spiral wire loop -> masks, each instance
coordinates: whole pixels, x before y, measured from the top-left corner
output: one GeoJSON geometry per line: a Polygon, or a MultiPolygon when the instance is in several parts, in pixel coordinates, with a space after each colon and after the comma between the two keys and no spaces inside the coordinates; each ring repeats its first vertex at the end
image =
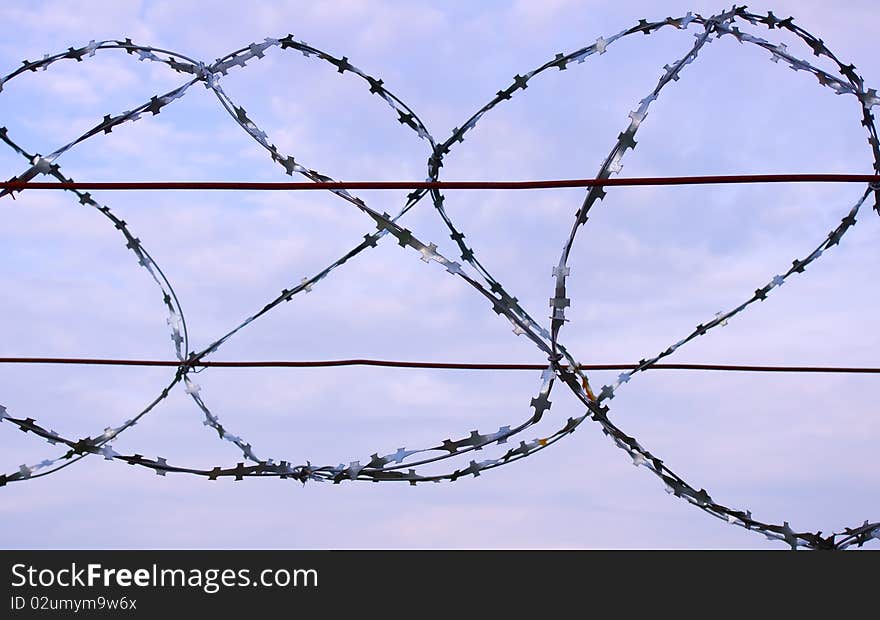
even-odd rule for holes
{"type": "MultiPolygon", "coordinates": [[[[0,476],[0,486],[47,476],[92,454],[153,470],[157,474],[184,473],[209,479],[263,477],[338,483],[352,481],[425,483],[455,480],[514,463],[553,445],[589,419],[639,466],[653,473],[670,493],[709,515],[797,548],[842,549],[880,537],[880,522],[869,522],[826,535],[793,529],[787,521],[777,524],[760,521],[748,510],[729,507],[715,501],[706,490],[693,487],[641,443],[610,420],[608,403],[632,378],[761,301],[838,244],[851,227],[865,202],[873,195],[874,207],[880,214],[880,184],[871,183],[828,236],[735,307],[715,315],[660,352],[645,358],[594,393],[584,369],[559,339],[565,326],[571,249],[593,206],[607,194],[602,185],[592,185],[576,212],[559,260],[550,272],[554,282],[548,329],[531,316],[479,260],[444,207],[444,195],[436,186],[414,189],[396,215],[378,212],[344,188],[327,189],[376,222],[360,243],[313,275],[291,284],[249,317],[199,351],[191,351],[184,312],[165,274],[127,224],[87,192],[69,188],[81,204],[98,210],[112,224],[161,292],[178,365],[167,385],[136,416],[94,435],[73,440],[41,425],[33,418],[16,417],[0,405],[0,419],[65,450],[60,455],[0,476]],[[277,307],[310,290],[344,264],[389,237],[414,256],[463,280],[487,301],[495,313],[509,321],[515,334],[529,339],[548,359],[527,416],[488,432],[474,431],[421,448],[405,448],[345,464],[315,464],[259,457],[250,443],[223,425],[194,378],[204,361],[243,329],[277,307]],[[244,460],[232,466],[202,468],[169,464],[166,459],[116,452],[112,442],[150,412],[180,383],[201,412],[206,426],[240,451],[244,460]],[[439,253],[436,243],[424,242],[399,222],[428,194],[459,250],[461,263],[439,253]],[[567,386],[583,407],[582,413],[565,421],[554,433],[528,440],[519,437],[549,414],[552,390],[557,382],[567,386]],[[441,473],[424,473],[424,466],[461,458],[468,463],[441,473]],[[478,460],[474,453],[505,443],[497,458],[478,460]]],[[[706,44],[726,36],[768,51],[772,62],[813,75],[823,87],[858,99],[874,162],[874,173],[880,175],[880,152],[872,108],[880,103],[876,90],[867,88],[853,65],[845,65],[817,38],[788,19],[750,13],[746,7],[735,7],[710,17],[693,14],[656,21],[640,20],[637,24],[570,53],[561,53],[537,68],[519,75],[442,142],[435,140],[417,114],[378,80],[352,64],[345,56],[338,58],[288,35],[251,44],[207,64],[173,51],[139,45],[129,39],[100,41],[28,62],[0,79],[0,91],[20,74],[45,70],[62,61],[85,61],[99,52],[122,51],[188,76],[182,85],[118,115],[109,114],[82,135],[46,155],[30,152],[13,140],[6,128],[0,129],[0,139],[28,162],[29,167],[10,181],[24,184],[43,174],[63,183],[76,183],[60,171],[59,157],[83,142],[148,115],[156,115],[198,83],[211,91],[238,126],[257,142],[288,175],[298,174],[315,183],[331,183],[334,179],[309,168],[278,149],[241,106],[232,100],[221,87],[222,76],[263,58],[269,50],[297,52],[359,77],[374,95],[384,100],[398,119],[429,145],[426,183],[438,182],[444,157],[473,129],[484,115],[522,91],[541,74],[584,62],[589,56],[609,52],[619,39],[639,34],[650,35],[664,28],[695,29],[692,47],[677,61],[666,65],[654,89],[638,103],[595,177],[604,180],[621,171],[625,151],[636,148],[636,134],[662,90],[677,80],[706,44]],[[835,76],[794,55],[787,47],[740,30],[737,23],[788,31],[803,41],[815,56],[828,58],[838,69],[835,76]]],[[[11,195],[22,189],[4,188],[0,196],[11,195]]]]}

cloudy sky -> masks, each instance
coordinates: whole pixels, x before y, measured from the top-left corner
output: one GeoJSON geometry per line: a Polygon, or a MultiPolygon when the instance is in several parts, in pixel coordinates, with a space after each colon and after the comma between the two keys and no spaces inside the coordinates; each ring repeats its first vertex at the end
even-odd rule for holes
{"type": "MultiPolygon", "coordinates": [[[[588,421],[576,433],[532,458],[449,485],[306,484],[270,479],[208,481],[89,458],[48,477],[0,488],[0,547],[75,548],[776,548],[760,536],[719,522],[668,494],[588,421]]],[[[0,44],[0,75],[30,60],[103,39],[131,39],[209,62],[250,42],[291,34],[380,78],[442,141],[515,76],[637,23],[695,11],[707,16],[730,7],[706,2],[484,2],[263,2],[40,2],[9,0],[0,9],[7,30],[0,44]]],[[[610,188],[572,251],[569,319],[561,339],[582,363],[631,363],[661,351],[722,310],[734,307],[821,242],[859,198],[862,186],[801,185],[610,188]]],[[[880,518],[875,451],[880,432],[874,377],[653,371],[636,376],[610,403],[612,419],[696,487],[705,487],[718,502],[803,531],[830,531],[880,518]]],[[[253,444],[258,455],[298,463],[345,463],[516,422],[528,416],[541,373],[340,368],[332,369],[210,369],[198,375],[203,397],[227,427],[253,444]]],[[[713,41],[653,105],[621,172],[626,176],[792,172],[869,173],[872,163],[857,100],[820,87],[814,76],[770,62],[768,52],[726,37],[713,41]]],[[[341,199],[317,193],[96,192],[130,227],[171,280],[186,315],[193,348],[202,348],[269,301],[357,244],[376,225],[341,199]]],[[[1,356],[173,358],[161,294],[108,221],[64,193],[32,191],[2,202],[0,285],[3,292],[1,356]]],[[[215,360],[364,358],[542,363],[540,352],[461,281],[388,239],[229,340],[215,360]]],[[[582,178],[594,175],[639,102],[694,41],[695,26],[625,39],[563,72],[548,72],[486,116],[444,162],[443,180],[582,178]]],[[[338,180],[423,180],[429,149],[357,78],[295,52],[277,50],[221,79],[223,88],[286,154],[338,180]]],[[[867,208],[840,246],[749,311],[681,350],[669,362],[876,365],[877,319],[878,216],[867,208]]],[[[232,120],[209,91],[198,85],[159,114],[94,137],[60,158],[61,171],[78,180],[289,180],[282,169],[232,120]]],[[[0,123],[26,149],[45,154],[79,135],[109,114],[119,114],[183,83],[182,75],[116,50],[79,62],[66,61],[3,84],[0,123]]],[[[547,317],[552,270],[584,192],[568,189],[530,192],[447,192],[446,208],[485,265],[534,317],[547,317]]],[[[172,378],[170,369],[6,365],[0,375],[0,405],[71,437],[92,436],[137,414],[172,378]]],[[[181,388],[113,444],[116,449],[193,467],[234,466],[241,453],[202,424],[202,414],[181,388]]],[[[791,16],[875,86],[880,83],[872,2],[781,1],[749,8],[791,16]]],[[[0,472],[59,455],[58,449],[0,423],[0,472]]],[[[435,210],[424,200],[402,223],[453,260],[457,250],[435,210]]],[[[581,411],[573,396],[557,386],[547,430],[581,411]]],[[[397,212],[407,192],[354,192],[378,211],[397,212]]],[[[739,25],[751,33],[787,44],[794,55],[815,60],[809,49],[777,31],[739,25]]],[[[3,179],[23,172],[28,164],[8,149],[0,152],[3,179]]],[[[615,373],[595,373],[594,386],[613,381],[615,373]]]]}

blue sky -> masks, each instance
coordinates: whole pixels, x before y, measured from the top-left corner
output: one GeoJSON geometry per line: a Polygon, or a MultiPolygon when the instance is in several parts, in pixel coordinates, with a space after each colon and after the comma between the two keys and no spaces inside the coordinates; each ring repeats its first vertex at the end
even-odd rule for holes
{"type": "MultiPolygon", "coordinates": [[[[196,548],[461,548],[776,547],[756,534],[726,525],[671,497],[589,422],[552,449],[480,476],[439,485],[306,484],[271,479],[209,482],[91,458],[43,479],[7,485],[0,494],[3,547],[196,548]]],[[[0,43],[0,75],[29,60],[99,40],[127,38],[209,61],[245,45],[290,33],[379,77],[442,140],[517,75],[639,22],[730,7],[708,3],[579,2],[508,3],[354,2],[237,4],[225,2],[5,2],[0,19],[14,26],[0,43]]],[[[841,184],[608,189],[572,253],[569,320],[561,339],[582,363],[631,363],[663,350],[719,311],[733,307],[824,239],[864,190],[841,184]]],[[[655,371],[636,376],[610,403],[613,420],[715,500],[804,531],[837,530],[880,517],[874,454],[880,430],[871,376],[707,374],[655,371]]],[[[296,462],[344,463],[511,423],[527,416],[541,374],[347,368],[210,370],[197,375],[204,397],[225,424],[252,443],[259,454],[296,462]]],[[[781,172],[870,172],[872,163],[856,100],[819,87],[814,77],[770,62],[768,53],[725,37],[711,43],[654,104],[621,174],[628,176],[781,172]]],[[[375,223],[337,198],[316,193],[114,193],[98,196],[127,222],[175,286],[196,348],[206,345],[272,298],[354,246],[375,223]]],[[[0,355],[171,358],[174,354],[158,290],[107,221],[62,193],[30,192],[4,202],[0,270],[5,331],[0,355]]],[[[314,359],[350,357],[540,363],[541,354],[462,283],[388,240],[228,341],[215,359],[314,359]]],[[[563,72],[550,72],[485,117],[445,161],[441,178],[467,180],[587,177],[595,174],[638,102],[693,42],[693,29],[627,38],[563,72]]],[[[286,154],[336,179],[423,179],[428,148],[358,81],[303,55],[276,51],[222,79],[222,86],[286,154]]],[[[840,246],[750,310],[679,351],[670,361],[876,365],[878,215],[866,209],[840,246]]],[[[207,90],[198,85],[160,113],[90,140],[59,159],[63,172],[79,180],[287,180],[283,171],[234,123],[207,90]]],[[[182,76],[124,53],[104,51],[82,63],[61,63],[3,85],[0,122],[26,148],[46,154],[98,122],[180,85],[182,76]]],[[[483,263],[535,317],[545,317],[555,264],[583,190],[447,193],[445,206],[483,263]]],[[[169,381],[168,369],[9,366],[0,374],[0,405],[72,437],[93,435],[134,415],[169,381]]],[[[203,425],[201,414],[181,388],[113,444],[116,449],[198,467],[235,465],[241,454],[203,425]]],[[[818,2],[778,2],[749,8],[789,16],[857,68],[870,86],[880,83],[871,2],[848,2],[845,9],[818,2]]],[[[0,423],[0,472],[59,455],[57,449],[0,423]]],[[[417,236],[457,259],[448,231],[426,201],[403,220],[417,236]]],[[[371,208],[396,213],[408,192],[360,192],[371,208]]],[[[551,423],[580,412],[574,397],[556,388],[551,423]]],[[[762,27],[748,32],[788,44],[795,55],[814,61],[809,49],[762,27]]],[[[0,151],[4,179],[24,171],[23,160],[0,151]]],[[[613,381],[615,373],[595,373],[594,386],[613,381]]]]}

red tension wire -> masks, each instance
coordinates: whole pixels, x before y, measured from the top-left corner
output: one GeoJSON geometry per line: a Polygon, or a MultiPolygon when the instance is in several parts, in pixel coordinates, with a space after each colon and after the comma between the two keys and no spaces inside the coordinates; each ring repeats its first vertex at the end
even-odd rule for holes
{"type": "MultiPolygon", "coordinates": [[[[880,192],[880,175],[858,174],[779,174],[612,178],[600,179],[574,179],[531,181],[420,181],[242,182],[43,182],[12,180],[0,183],[0,190],[19,191],[26,189],[77,190],[319,190],[345,189],[349,190],[444,189],[542,189],[602,186],[639,186],[811,182],[834,183],[871,183],[880,192]]],[[[475,370],[543,370],[546,364],[464,363],[454,362],[421,362],[367,359],[344,359],[315,361],[200,361],[188,365],[200,367],[301,367],[370,366],[412,368],[475,370]]],[[[880,374],[880,368],[863,367],[738,365],[671,363],[653,365],[648,369],[768,372],[880,374]]],[[[0,363],[92,365],[140,366],[180,366],[180,361],[160,360],[73,358],[0,357],[0,363]]],[[[638,367],[633,364],[593,364],[579,366],[583,370],[630,370],[638,367]]]]}
{"type": "Polygon", "coordinates": [[[344,189],[350,190],[453,189],[485,190],[490,189],[536,189],[573,188],[599,186],[640,186],[807,182],[836,183],[865,183],[880,184],[880,175],[862,174],[759,174],[751,175],[684,176],[674,177],[639,177],[595,179],[574,179],[531,181],[354,181],[306,182],[195,182],[188,181],[162,182],[41,182],[12,180],[0,183],[0,189],[11,191],[30,189],[67,190],[282,190],[321,190],[344,189]]]}
{"type": "MultiPolygon", "coordinates": [[[[199,367],[218,367],[235,368],[270,367],[310,368],[314,367],[369,366],[405,368],[472,370],[542,370],[548,366],[543,364],[466,363],[460,362],[430,362],[364,359],[340,359],[336,360],[301,361],[200,361],[184,365],[199,367]]],[[[698,363],[661,363],[652,365],[647,369],[670,370],[693,370],[762,372],[831,373],[880,374],[880,367],[795,366],[702,364],[698,363]]],[[[175,367],[185,364],[175,360],[143,360],[121,359],[21,357],[2,357],[0,363],[94,365],[175,367]]],[[[631,370],[637,368],[637,364],[583,364],[578,367],[583,370],[631,370]]]]}

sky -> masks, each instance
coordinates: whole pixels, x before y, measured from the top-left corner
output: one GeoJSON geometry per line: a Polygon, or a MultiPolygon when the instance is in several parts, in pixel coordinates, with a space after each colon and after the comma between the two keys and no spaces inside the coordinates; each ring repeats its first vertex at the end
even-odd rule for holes
{"type": "MultiPolygon", "coordinates": [[[[266,479],[208,481],[90,457],[49,476],[0,488],[0,548],[787,548],[713,518],[672,496],[588,420],[574,434],[528,459],[452,483],[416,485],[351,482],[337,485],[266,479]]],[[[444,139],[518,75],[647,19],[722,12],[730,6],[705,2],[309,2],[9,2],[0,5],[0,20],[11,25],[0,43],[0,76],[29,61],[95,41],[126,38],[208,62],[246,45],[289,33],[372,74],[419,115],[434,137],[444,139]]],[[[608,188],[572,250],[568,318],[561,340],[581,363],[632,363],[662,351],[811,252],[865,191],[855,184],[608,188]]],[[[719,373],[653,370],[634,377],[609,403],[612,420],[714,500],[801,531],[833,531],[880,519],[879,475],[873,458],[880,431],[874,379],[870,375],[719,373]]],[[[528,417],[542,373],[358,368],[209,369],[196,375],[202,396],[224,424],[265,456],[297,463],[345,463],[499,427],[528,417]]],[[[770,61],[770,53],[727,37],[712,41],[652,106],[620,174],[630,176],[808,172],[871,173],[872,161],[856,98],[820,87],[814,76],[770,61]]],[[[317,192],[167,192],[92,192],[124,220],[168,276],[185,313],[193,349],[203,347],[358,243],[376,224],[343,200],[317,192]]],[[[107,220],[66,193],[33,190],[2,202],[0,288],[3,292],[1,356],[174,358],[160,292],[107,220]]],[[[435,361],[544,363],[543,355],[466,284],[388,238],[230,339],[213,360],[372,358],[435,361]]],[[[640,101],[695,41],[696,26],[624,39],[564,71],[547,72],[485,116],[444,161],[441,180],[523,180],[593,177],[640,101]]],[[[290,50],[275,50],[222,78],[220,84],[281,150],[309,167],[341,180],[423,180],[430,149],[354,76],[290,50]]],[[[741,315],[677,351],[668,362],[873,366],[880,337],[876,275],[880,222],[868,203],[840,245],[741,315]]],[[[291,178],[235,123],[208,90],[197,85],[161,112],[83,142],[57,160],[63,173],[81,181],[233,180],[282,182],[291,178]]],[[[60,62],[2,85],[0,122],[23,147],[45,155],[102,120],[179,86],[185,77],[124,52],[106,50],[81,63],[60,62]]],[[[584,189],[529,191],[448,191],[444,206],[488,269],[534,317],[547,319],[555,266],[584,189]]],[[[4,365],[0,374],[0,405],[71,437],[92,436],[137,414],[172,379],[173,369],[4,365]]],[[[115,449],[192,467],[235,466],[242,454],[203,423],[203,415],[181,387],[113,443],[115,449]]],[[[792,17],[876,87],[880,80],[872,1],[835,4],[803,1],[749,5],[752,11],[792,17]]],[[[0,473],[60,455],[61,449],[0,423],[0,473]]],[[[436,211],[424,200],[401,223],[455,261],[456,248],[436,211]]],[[[545,429],[582,411],[573,395],[557,385],[545,429]]],[[[408,191],[353,191],[375,210],[397,213],[408,191]]],[[[740,24],[748,33],[787,44],[793,54],[824,66],[804,45],[775,31],[740,24]]],[[[13,151],[0,149],[0,177],[10,178],[28,167],[13,151]]],[[[594,387],[613,381],[617,373],[590,373],[594,387]]],[[[496,445],[481,458],[499,457],[506,447],[496,445]]]]}

